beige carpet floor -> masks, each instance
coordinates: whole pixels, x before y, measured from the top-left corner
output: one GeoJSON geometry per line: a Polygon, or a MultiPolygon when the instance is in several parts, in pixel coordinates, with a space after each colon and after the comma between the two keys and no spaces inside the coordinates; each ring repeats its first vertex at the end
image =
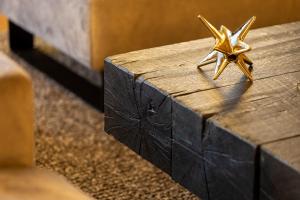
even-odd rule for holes
{"type": "Polygon", "coordinates": [[[9,52],[7,45],[7,39],[6,34],[1,34],[0,39],[0,50],[4,51],[14,59],[30,73],[33,79],[35,95],[36,115],[36,158],[38,167],[49,169],[58,173],[64,176],[74,184],[90,195],[97,199],[122,199],[126,200],[141,199],[198,199],[195,196],[174,182],[170,177],[159,170],[105,133],[103,129],[104,123],[103,121],[104,115],[88,105],[50,79],[21,60],[9,52]]]}

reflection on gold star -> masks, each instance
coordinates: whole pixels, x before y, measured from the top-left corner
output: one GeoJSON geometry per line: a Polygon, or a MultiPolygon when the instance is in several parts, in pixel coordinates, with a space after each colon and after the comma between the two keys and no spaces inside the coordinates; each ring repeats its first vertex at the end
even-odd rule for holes
{"type": "Polygon", "coordinates": [[[233,33],[227,28],[222,25],[219,31],[203,17],[199,15],[199,18],[203,23],[210,31],[213,35],[216,41],[213,49],[200,63],[197,67],[201,67],[205,65],[216,61],[215,74],[213,79],[216,80],[221,74],[228,65],[228,64],[232,62],[236,63],[241,70],[250,81],[254,81],[251,73],[247,66],[247,64],[251,67],[253,63],[244,53],[251,50],[250,46],[244,42],[244,40],[251,26],[254,22],[256,18],[255,16],[251,18],[242,26],[238,30],[233,33]]]}

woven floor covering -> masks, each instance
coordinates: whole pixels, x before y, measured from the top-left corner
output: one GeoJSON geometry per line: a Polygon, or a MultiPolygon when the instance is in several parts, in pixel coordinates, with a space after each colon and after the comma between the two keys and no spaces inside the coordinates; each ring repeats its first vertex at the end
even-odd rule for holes
{"type": "Polygon", "coordinates": [[[104,125],[104,115],[88,105],[71,93],[43,74],[36,70],[28,64],[8,51],[7,44],[7,34],[0,33],[0,50],[5,52],[10,56],[30,73],[33,79],[35,95],[36,119],[36,154],[37,166],[41,168],[45,168],[56,172],[64,176],[75,185],[96,199],[118,199],[122,200],[145,199],[199,199],[179,185],[172,181],[170,177],[141,158],[126,147],[105,133],[103,129],[104,125]]]}

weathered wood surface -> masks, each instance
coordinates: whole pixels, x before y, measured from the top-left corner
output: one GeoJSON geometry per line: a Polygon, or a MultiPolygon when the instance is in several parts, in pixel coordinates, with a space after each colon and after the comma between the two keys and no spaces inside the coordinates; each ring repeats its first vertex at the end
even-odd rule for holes
{"type": "MultiPolygon", "coordinates": [[[[251,31],[246,42],[253,46],[253,51],[248,55],[255,62],[253,72],[254,82],[250,83],[234,65],[226,69],[218,81],[212,81],[214,63],[198,70],[196,66],[201,57],[206,55],[213,43],[213,39],[205,39],[139,51],[114,56],[106,59],[105,78],[105,104],[106,120],[105,128],[107,132],[117,136],[119,140],[125,143],[131,142],[131,147],[141,145],[140,141],[134,141],[131,129],[139,130],[136,134],[144,135],[144,129],[139,124],[143,117],[139,117],[136,124],[132,123],[133,113],[130,109],[139,109],[148,112],[155,113],[155,123],[147,120],[151,127],[151,135],[160,136],[167,136],[168,145],[150,148],[152,156],[156,152],[172,152],[170,157],[163,162],[171,162],[169,171],[174,179],[198,195],[207,199],[257,199],[260,191],[259,186],[264,180],[266,169],[259,173],[260,159],[264,151],[264,145],[283,140],[295,138],[300,135],[300,92],[298,86],[300,79],[300,22],[287,24],[259,29],[251,31]],[[156,100],[157,107],[151,106],[156,97],[162,95],[168,103],[167,115],[162,115],[158,112],[166,105],[156,100]],[[169,128],[163,132],[155,127],[164,125],[169,128]],[[143,105],[137,103],[136,99],[147,98],[143,105]],[[147,89],[140,90],[140,83],[147,85],[147,89]],[[123,86],[130,81],[130,87],[123,86]],[[119,137],[126,132],[126,138],[119,137]]],[[[293,177],[295,181],[300,180],[300,172],[292,165],[287,165],[286,170],[295,170],[293,177]]],[[[278,160],[275,152],[271,157],[277,162],[285,162],[285,158],[278,160]]],[[[171,154],[163,154],[163,159],[171,154]]],[[[296,148],[290,151],[300,151],[296,148]]],[[[270,188],[262,189],[268,192],[270,188]]],[[[162,159],[155,156],[155,160],[162,159]]]]}
{"type": "MultiPolygon", "coordinates": [[[[202,143],[204,156],[206,160],[205,164],[208,186],[211,190],[218,191],[216,188],[220,188],[223,181],[229,181],[230,185],[231,191],[227,188],[228,195],[233,192],[240,193],[241,196],[246,194],[250,196],[254,189],[252,183],[256,181],[256,175],[253,169],[255,169],[257,156],[257,148],[262,144],[299,135],[300,121],[300,112],[299,108],[300,104],[300,96],[297,97],[296,83],[300,80],[300,72],[295,72],[272,77],[266,79],[256,80],[240,98],[224,100],[220,107],[220,111],[212,117],[207,120],[206,129],[203,134],[204,139],[202,143]]],[[[245,87],[241,83],[238,87],[237,85],[220,88],[216,92],[220,92],[224,94],[229,94],[233,91],[243,91],[245,87]]],[[[216,198],[224,195],[223,190],[216,194],[216,198]]]]}
{"type": "Polygon", "coordinates": [[[141,80],[136,80],[135,76],[129,72],[120,70],[107,63],[107,67],[105,73],[105,99],[106,125],[107,123],[106,130],[107,132],[114,135],[117,139],[124,143],[136,152],[153,163],[154,163],[166,172],[170,174],[171,142],[171,100],[165,95],[141,80]]]}
{"type": "Polygon", "coordinates": [[[53,173],[48,172],[44,170],[33,168],[27,168],[23,169],[0,169],[0,199],[5,200],[59,200],[57,199],[66,200],[92,200],[92,198],[88,196],[73,186],[64,178],[53,173]]]}

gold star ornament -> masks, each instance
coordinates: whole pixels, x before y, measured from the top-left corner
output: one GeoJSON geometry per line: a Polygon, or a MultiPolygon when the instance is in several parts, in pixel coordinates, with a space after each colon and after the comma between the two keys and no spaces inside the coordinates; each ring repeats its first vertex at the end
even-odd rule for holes
{"type": "Polygon", "coordinates": [[[199,15],[198,17],[213,35],[216,41],[213,49],[200,63],[197,67],[201,67],[210,63],[216,62],[215,73],[213,80],[216,80],[230,63],[234,62],[251,82],[253,79],[250,69],[248,68],[252,67],[253,63],[244,53],[252,50],[250,46],[244,42],[244,40],[251,26],[254,22],[256,18],[255,16],[251,18],[242,26],[234,32],[231,32],[229,29],[222,25],[219,31],[203,17],[199,15]]]}

